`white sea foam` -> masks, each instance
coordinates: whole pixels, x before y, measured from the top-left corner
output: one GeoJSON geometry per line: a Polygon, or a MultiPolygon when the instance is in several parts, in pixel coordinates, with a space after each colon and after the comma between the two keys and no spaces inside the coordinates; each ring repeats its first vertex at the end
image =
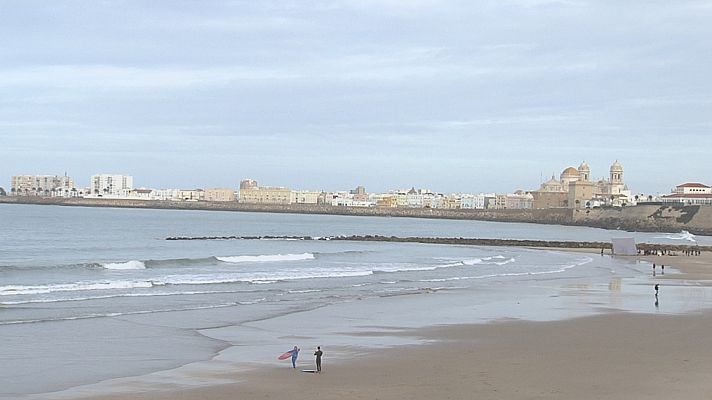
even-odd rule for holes
{"type": "Polygon", "coordinates": [[[305,289],[303,290],[289,290],[288,293],[293,294],[300,294],[309,293],[322,292],[322,290],[318,289],[305,289]]]}
{"type": "Polygon", "coordinates": [[[238,304],[243,305],[251,305],[260,303],[267,300],[264,297],[262,298],[257,299],[253,300],[245,301],[238,302],[238,304]]]}
{"type": "Polygon", "coordinates": [[[153,286],[153,283],[149,281],[132,281],[119,280],[115,281],[93,282],[82,282],[40,285],[16,285],[0,286],[0,296],[11,295],[21,295],[44,294],[56,292],[88,291],[95,290],[127,289],[142,288],[149,288],[153,286]]]}
{"type": "Polygon", "coordinates": [[[504,273],[487,274],[475,276],[463,276],[444,278],[422,279],[417,282],[443,282],[465,280],[486,279],[502,277],[511,277],[533,275],[541,275],[561,273],[565,272],[570,269],[587,264],[593,261],[593,259],[589,257],[585,257],[577,260],[574,263],[561,266],[557,266],[553,269],[550,269],[538,271],[528,271],[504,273]]]}
{"type": "Polygon", "coordinates": [[[315,259],[314,253],[302,253],[300,254],[287,254],[265,255],[247,256],[249,255],[239,256],[234,256],[216,257],[216,259],[223,262],[232,263],[257,262],[271,262],[292,261],[311,260],[315,259]]]}
{"type": "Polygon", "coordinates": [[[685,240],[693,242],[697,241],[695,235],[690,233],[687,231],[681,231],[680,233],[674,234],[668,234],[664,236],[657,236],[656,238],[662,239],[677,240],[685,240]]]}
{"type": "Polygon", "coordinates": [[[42,299],[30,299],[14,301],[4,301],[0,302],[1,305],[14,305],[38,303],[52,303],[71,302],[120,298],[139,297],[154,297],[177,296],[186,296],[210,294],[225,294],[236,293],[236,291],[211,291],[183,291],[161,292],[137,293],[125,293],[105,295],[97,295],[73,297],[41,298],[42,299]]]}
{"type": "MultiPolygon", "coordinates": [[[[89,319],[111,317],[116,317],[130,315],[139,315],[183,311],[190,311],[231,307],[244,303],[235,302],[212,305],[177,308],[154,309],[137,311],[123,312],[99,313],[80,315],[69,317],[50,318],[44,319],[20,320],[12,320],[0,322],[0,325],[11,325],[37,323],[53,321],[68,321],[89,319]]],[[[254,304],[262,300],[260,298],[258,301],[252,302],[245,302],[245,304],[254,304]]]]}
{"type": "Polygon", "coordinates": [[[131,270],[146,269],[144,262],[136,260],[132,260],[122,263],[109,263],[101,264],[103,268],[107,269],[116,270],[131,270]]]}
{"type": "Polygon", "coordinates": [[[511,258],[507,259],[505,261],[497,262],[493,263],[500,266],[512,263],[516,261],[514,258],[511,258]]]}

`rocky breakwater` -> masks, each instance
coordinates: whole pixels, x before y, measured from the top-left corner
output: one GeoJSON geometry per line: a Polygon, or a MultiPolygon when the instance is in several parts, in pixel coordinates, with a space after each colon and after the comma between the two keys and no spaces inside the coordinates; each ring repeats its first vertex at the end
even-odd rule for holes
{"type": "MultiPolygon", "coordinates": [[[[414,237],[403,237],[372,235],[354,236],[339,236],[331,238],[331,240],[366,241],[418,243],[460,245],[494,246],[517,247],[548,248],[575,249],[612,249],[611,242],[566,241],[519,240],[509,239],[454,238],[414,237]]],[[[668,245],[641,243],[637,245],[639,250],[644,251],[682,251],[689,250],[712,251],[712,246],[682,245],[668,245]]]]}
{"type": "MultiPolygon", "coordinates": [[[[433,237],[405,237],[373,235],[327,236],[318,237],[306,236],[244,236],[231,235],[227,236],[177,236],[164,238],[172,241],[205,240],[320,240],[371,242],[390,242],[459,245],[486,246],[521,247],[544,248],[577,249],[611,249],[611,242],[561,241],[525,240],[507,239],[470,238],[454,237],[449,238],[433,237]]],[[[682,245],[652,244],[641,243],[636,246],[641,251],[668,251],[673,252],[689,250],[712,251],[712,246],[682,245]]]]}

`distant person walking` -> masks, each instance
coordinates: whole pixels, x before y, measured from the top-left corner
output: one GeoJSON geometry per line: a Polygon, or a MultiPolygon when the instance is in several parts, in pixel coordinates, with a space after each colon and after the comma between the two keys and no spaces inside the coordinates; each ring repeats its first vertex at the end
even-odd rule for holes
{"type": "Polygon", "coordinates": [[[294,368],[296,368],[296,363],[300,349],[296,346],[295,345],[292,351],[291,349],[292,356],[291,354],[291,359],[293,367],[294,368]]]}
{"type": "Polygon", "coordinates": [[[320,373],[322,369],[321,368],[321,361],[323,353],[320,348],[320,346],[318,346],[316,352],[314,353],[316,360],[316,365],[317,373],[320,373]]]}
{"type": "Polygon", "coordinates": [[[661,273],[664,275],[665,266],[663,265],[661,265],[661,273]]]}
{"type": "Polygon", "coordinates": [[[655,284],[654,288],[655,290],[655,296],[657,299],[658,295],[659,289],[659,284],[655,284]]]}

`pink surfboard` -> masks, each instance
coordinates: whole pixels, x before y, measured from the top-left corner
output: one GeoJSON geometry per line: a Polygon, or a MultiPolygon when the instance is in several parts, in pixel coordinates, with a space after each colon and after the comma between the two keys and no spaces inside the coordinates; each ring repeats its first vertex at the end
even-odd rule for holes
{"type": "Polygon", "coordinates": [[[289,351],[283,354],[278,357],[278,360],[284,360],[292,357],[292,351],[289,351]]]}

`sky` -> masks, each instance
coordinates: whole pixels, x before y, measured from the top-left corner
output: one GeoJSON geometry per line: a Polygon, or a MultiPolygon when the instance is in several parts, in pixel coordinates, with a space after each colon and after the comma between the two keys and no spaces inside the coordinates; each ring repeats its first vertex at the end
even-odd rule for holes
{"type": "Polygon", "coordinates": [[[82,187],[94,173],[133,174],[135,186],[159,188],[236,187],[243,178],[256,179],[260,185],[306,190],[347,190],[362,184],[370,192],[413,187],[443,192],[506,192],[537,189],[542,181],[586,160],[595,179],[608,176],[609,166],[618,159],[625,168],[625,181],[634,193],[666,193],[677,184],[694,180],[712,185],[712,2],[687,0],[482,0],[420,0],[70,1],[0,0],[0,186],[9,188],[12,175],[69,175],[82,187]]]}

